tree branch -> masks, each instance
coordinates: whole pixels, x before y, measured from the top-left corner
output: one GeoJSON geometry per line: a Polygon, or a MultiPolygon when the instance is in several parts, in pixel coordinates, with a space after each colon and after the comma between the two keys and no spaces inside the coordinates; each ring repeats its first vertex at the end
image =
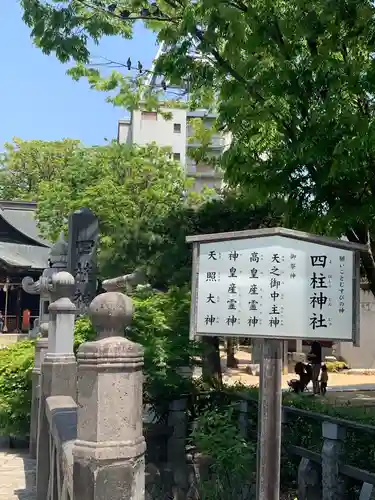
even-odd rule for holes
{"type": "Polygon", "coordinates": [[[112,17],[114,17],[122,21],[134,21],[138,20],[157,21],[163,21],[163,22],[167,21],[172,23],[182,19],[181,17],[172,18],[164,15],[160,16],[146,15],[148,16],[142,15],[135,15],[130,12],[128,17],[124,17],[115,13],[116,12],[111,12],[104,8],[99,5],[89,3],[84,0],[76,0],[80,3],[93,10],[98,10],[112,17]]]}
{"type": "Polygon", "coordinates": [[[236,3],[238,2],[230,1],[224,1],[221,3],[226,3],[224,4],[232,6],[235,8],[245,13],[247,13],[249,9],[248,8],[244,3],[240,2],[236,3]]]}

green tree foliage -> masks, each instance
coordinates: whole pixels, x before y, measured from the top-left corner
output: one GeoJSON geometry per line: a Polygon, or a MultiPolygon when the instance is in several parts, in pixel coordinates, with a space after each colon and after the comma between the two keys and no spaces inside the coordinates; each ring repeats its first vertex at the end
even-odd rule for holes
{"type": "MultiPolygon", "coordinates": [[[[97,43],[103,36],[119,36],[130,39],[132,33],[131,26],[124,23],[120,16],[115,16],[111,9],[107,11],[100,6],[104,3],[95,1],[92,3],[78,0],[64,1],[59,4],[30,0],[22,0],[21,4],[24,8],[24,20],[32,29],[32,35],[36,44],[48,55],[54,50],[61,62],[67,62],[72,58],[77,61],[87,61],[89,53],[86,45],[89,37],[92,41],[97,43]],[[90,4],[96,7],[94,11],[90,8],[90,4]],[[80,29],[84,24],[85,30],[80,29]]],[[[108,6],[111,2],[106,2],[108,6]]]]}
{"type": "MultiPolygon", "coordinates": [[[[172,212],[166,217],[155,218],[152,230],[157,237],[151,246],[143,247],[143,266],[150,282],[160,290],[166,290],[170,287],[185,287],[190,285],[192,260],[192,254],[191,247],[186,244],[186,236],[194,234],[202,234],[269,227],[282,224],[282,214],[278,211],[271,209],[270,204],[261,204],[252,203],[248,196],[242,195],[238,192],[232,191],[225,193],[222,197],[210,200],[196,208],[190,208],[182,204],[179,209],[172,212]]],[[[206,338],[204,342],[205,357],[206,361],[203,367],[203,373],[205,380],[213,383],[215,379],[220,383],[221,375],[218,338],[206,338]]],[[[186,308],[184,321],[186,329],[189,324],[189,312],[186,308]]],[[[127,254],[125,239],[122,254],[124,259],[127,254]]],[[[172,335],[177,335],[178,329],[172,335]]]]}
{"type": "Polygon", "coordinates": [[[164,217],[180,209],[181,205],[190,202],[184,195],[186,188],[186,181],[180,165],[171,159],[169,151],[151,145],[144,147],[131,146],[112,143],[106,146],[86,148],[77,141],[64,141],[57,143],[44,143],[40,141],[23,142],[18,140],[13,145],[9,144],[3,157],[2,182],[2,196],[8,199],[35,199],[38,203],[37,216],[42,233],[54,241],[59,233],[67,228],[67,216],[73,211],[84,206],[93,210],[99,218],[101,234],[101,264],[113,273],[132,272],[143,257],[142,248],[147,249],[157,237],[153,229],[155,218],[164,217]],[[122,255],[125,247],[126,254],[122,255]]]}
{"type": "MultiPolygon", "coordinates": [[[[185,378],[179,368],[184,367],[191,367],[194,356],[199,354],[198,346],[189,342],[189,332],[190,290],[186,287],[172,288],[165,293],[153,290],[147,286],[139,289],[132,294],[134,309],[133,321],[126,331],[126,337],[144,346],[144,371],[145,375],[144,388],[145,400],[154,403],[156,399],[167,400],[182,392],[191,392],[191,380],[185,378]]],[[[77,321],[75,325],[75,350],[82,342],[96,340],[96,335],[89,319],[85,317],[77,321]]]]}
{"type": "Polygon", "coordinates": [[[69,139],[61,141],[49,142],[35,140],[31,141],[24,141],[18,138],[14,138],[13,143],[6,143],[4,148],[5,152],[0,155],[0,193],[1,199],[10,200],[35,201],[39,188],[39,184],[44,181],[51,182],[62,172],[65,166],[70,160],[75,151],[79,146],[79,141],[69,139]]]}
{"type": "Polygon", "coordinates": [[[92,325],[90,320],[85,316],[76,320],[74,328],[74,351],[76,352],[81,344],[85,342],[92,341],[96,340],[96,333],[92,325]]]}
{"type": "Polygon", "coordinates": [[[127,0],[115,3],[93,0],[84,4],[86,10],[82,14],[78,1],[46,4],[32,0],[23,0],[26,22],[34,29],[34,37],[45,51],[58,51],[62,45],[68,46],[64,57],[73,59],[79,64],[72,73],[75,78],[86,76],[94,88],[118,91],[114,102],[129,107],[139,104],[143,80],[128,76],[127,69],[104,80],[98,69],[88,69],[84,66],[90,59],[87,42],[104,33],[94,29],[87,20],[90,14],[99,10],[104,19],[101,24],[117,26],[120,21],[129,31],[137,18],[142,18],[149,27],[157,31],[159,41],[165,41],[169,49],[159,61],[155,70],[171,82],[185,82],[189,85],[191,107],[212,105],[213,97],[217,98],[218,126],[231,130],[233,142],[224,159],[227,179],[233,185],[256,188],[265,198],[287,201],[287,225],[334,235],[346,235],[349,240],[367,244],[369,251],[361,260],[372,290],[375,294],[374,178],[374,101],[375,69],[373,56],[375,44],[375,5],[369,0],[314,0],[307,5],[300,0],[252,1],[205,0],[189,1],[161,0],[157,2],[158,11],[152,10],[145,1],[127,0]],[[57,11],[68,9],[71,22],[63,32],[54,20],[57,11]]]}
{"type": "Polygon", "coordinates": [[[189,341],[190,288],[182,287],[178,288],[172,288],[165,293],[152,291],[148,288],[139,290],[132,296],[135,308],[134,318],[127,332],[127,336],[132,340],[144,346],[145,365],[144,369],[146,374],[144,388],[146,400],[153,402],[171,399],[178,394],[191,392],[191,378],[184,377],[180,367],[187,368],[193,366],[193,357],[199,354],[198,346],[189,341]]]}
{"type": "Polygon", "coordinates": [[[223,193],[222,197],[207,201],[198,208],[182,206],[165,217],[154,218],[153,232],[159,236],[151,249],[147,263],[147,274],[154,285],[162,290],[172,286],[183,286],[190,283],[191,275],[191,260],[192,254],[191,247],[186,244],[186,236],[196,234],[203,234],[270,227],[282,225],[282,211],[273,209],[269,203],[261,204],[253,202],[251,197],[242,194],[238,191],[229,191],[223,193]]]}
{"type": "Polygon", "coordinates": [[[31,407],[31,376],[34,358],[34,343],[30,341],[23,341],[0,350],[0,435],[6,436],[9,435],[21,437],[27,436],[29,432],[29,422],[31,407]]]}
{"type": "Polygon", "coordinates": [[[238,427],[239,413],[233,405],[220,404],[213,407],[208,406],[202,410],[195,423],[192,438],[192,442],[202,454],[210,459],[210,474],[198,484],[199,500],[230,500],[234,498],[241,500],[249,500],[254,497],[250,493],[250,489],[255,483],[256,459],[256,443],[245,439],[240,435],[238,427]]]}
{"type": "MultiPolygon", "coordinates": [[[[194,357],[199,353],[197,345],[189,342],[188,330],[189,326],[188,320],[190,308],[190,291],[186,287],[181,289],[173,288],[166,293],[155,291],[148,287],[143,287],[132,294],[134,306],[134,316],[130,327],[126,331],[126,337],[144,346],[144,371],[145,375],[144,388],[145,400],[152,403],[159,399],[167,401],[175,395],[191,391],[191,380],[185,378],[179,368],[184,367],[191,367],[194,357]]],[[[83,342],[96,340],[96,334],[88,317],[83,317],[75,323],[75,351],[83,342]]]]}
{"type": "MultiPolygon", "coordinates": [[[[72,160],[64,170],[63,175],[50,182],[42,182],[39,187],[37,216],[42,229],[55,238],[63,227],[63,223],[69,213],[78,208],[84,206],[93,210],[100,220],[101,242],[101,262],[118,261],[120,257],[118,253],[119,246],[126,242],[126,266],[124,270],[132,272],[139,262],[140,256],[137,247],[151,244],[155,236],[151,228],[151,223],[156,216],[167,215],[182,203],[185,181],[180,165],[170,158],[168,152],[153,145],[142,147],[113,144],[108,146],[92,148],[81,148],[76,151],[72,160]]],[[[118,267],[116,272],[121,272],[118,267]]]]}

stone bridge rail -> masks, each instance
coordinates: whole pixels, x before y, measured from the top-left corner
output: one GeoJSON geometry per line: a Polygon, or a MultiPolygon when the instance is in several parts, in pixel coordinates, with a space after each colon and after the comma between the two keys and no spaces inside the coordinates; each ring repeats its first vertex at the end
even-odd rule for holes
{"type": "MultiPolygon", "coordinates": [[[[358,500],[375,500],[375,473],[367,471],[345,463],[345,456],[344,443],[348,433],[352,431],[358,431],[362,434],[367,435],[369,440],[373,440],[375,436],[375,427],[314,412],[288,406],[282,406],[282,413],[283,433],[290,423],[292,427],[295,419],[306,419],[321,424],[322,446],[320,452],[314,451],[302,446],[289,445],[286,449],[287,453],[300,459],[298,470],[298,500],[343,500],[348,498],[348,478],[356,481],[360,489],[358,500]]],[[[249,394],[239,393],[230,393],[226,395],[239,407],[239,419],[238,423],[239,433],[244,437],[248,437],[252,433],[251,426],[251,417],[258,408],[258,400],[249,394]]]]}
{"type": "Polygon", "coordinates": [[[48,285],[51,301],[49,306],[48,349],[41,357],[41,348],[45,349],[45,338],[37,342],[34,377],[33,412],[31,433],[34,437],[31,446],[31,454],[36,448],[37,464],[36,500],[143,500],[145,495],[145,452],[146,446],[142,428],[143,347],[124,338],[124,328],[131,323],[133,308],[131,299],[122,293],[110,291],[97,296],[90,305],[89,315],[97,333],[97,341],[84,343],[80,346],[76,357],[73,352],[75,307],[71,299],[74,292],[74,277],[64,271],[53,275],[48,285]]]}

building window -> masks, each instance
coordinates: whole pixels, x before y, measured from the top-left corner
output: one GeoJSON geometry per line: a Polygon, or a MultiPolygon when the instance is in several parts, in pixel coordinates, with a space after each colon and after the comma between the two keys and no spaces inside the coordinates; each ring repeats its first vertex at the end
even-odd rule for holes
{"type": "Polygon", "coordinates": [[[150,112],[142,111],[141,115],[144,120],[156,121],[157,119],[157,112],[150,112]]]}
{"type": "Polygon", "coordinates": [[[174,129],[174,133],[181,133],[181,124],[177,123],[174,123],[173,127],[174,129]]]}
{"type": "Polygon", "coordinates": [[[173,156],[174,160],[176,161],[180,161],[180,153],[174,153],[173,156]]]}

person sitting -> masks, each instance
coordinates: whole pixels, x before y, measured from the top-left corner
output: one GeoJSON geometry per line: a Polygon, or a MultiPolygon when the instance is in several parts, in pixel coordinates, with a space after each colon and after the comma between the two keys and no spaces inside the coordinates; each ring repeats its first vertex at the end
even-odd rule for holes
{"type": "Polygon", "coordinates": [[[322,395],[325,395],[327,390],[328,378],[328,374],[327,367],[324,363],[321,368],[320,387],[320,391],[322,395]]]}
{"type": "Polygon", "coordinates": [[[295,393],[299,393],[304,391],[311,380],[312,379],[311,366],[301,362],[296,363],[294,371],[299,376],[299,380],[295,379],[288,381],[288,385],[295,393]]]}

